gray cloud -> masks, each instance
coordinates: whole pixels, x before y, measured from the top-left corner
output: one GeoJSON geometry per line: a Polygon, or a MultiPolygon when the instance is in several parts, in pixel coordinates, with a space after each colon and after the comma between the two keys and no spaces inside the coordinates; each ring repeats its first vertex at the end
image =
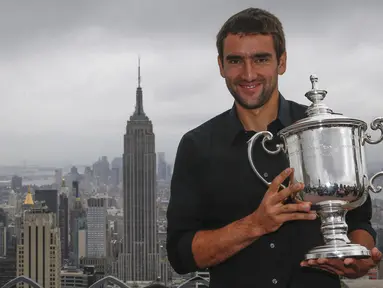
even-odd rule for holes
{"type": "MultiPolygon", "coordinates": [[[[317,72],[322,87],[329,91],[326,102],[336,110],[368,122],[377,116],[383,115],[380,84],[383,58],[383,39],[380,35],[380,12],[383,5],[381,1],[265,1],[173,1],[39,1],[4,1],[0,5],[0,94],[3,110],[0,116],[0,131],[2,138],[0,145],[0,157],[4,164],[19,164],[23,161],[56,165],[64,163],[90,163],[100,155],[120,156],[126,122],[134,109],[135,91],[137,84],[137,55],[141,54],[145,110],[154,123],[157,151],[165,151],[169,160],[173,159],[181,134],[232,106],[232,100],[218,72],[216,61],[215,36],[224,21],[239,10],[256,5],[274,12],[283,22],[286,31],[288,54],[288,71],[280,80],[281,91],[288,98],[307,104],[304,94],[310,88],[309,75],[317,72]]],[[[369,158],[375,161],[383,161],[382,145],[369,149],[369,158]]]]}
{"type": "Polygon", "coordinates": [[[353,36],[361,37],[366,34],[366,28],[370,31],[379,28],[378,19],[380,9],[383,5],[379,0],[374,0],[366,2],[341,0],[337,1],[310,1],[296,0],[290,3],[263,0],[255,2],[250,0],[236,1],[206,1],[202,0],[188,1],[169,0],[165,1],[128,1],[122,0],[112,1],[75,1],[5,1],[0,4],[0,31],[3,41],[2,50],[6,47],[16,48],[14,44],[32,44],[41,41],[46,44],[63,34],[73,35],[85,28],[104,28],[108,33],[122,37],[150,37],[161,38],[165,36],[183,35],[188,38],[193,37],[201,38],[201,34],[210,39],[218,30],[224,21],[234,13],[248,7],[255,6],[267,9],[278,15],[283,22],[287,32],[295,34],[316,35],[331,31],[342,34],[354,31],[363,32],[353,36]]]}

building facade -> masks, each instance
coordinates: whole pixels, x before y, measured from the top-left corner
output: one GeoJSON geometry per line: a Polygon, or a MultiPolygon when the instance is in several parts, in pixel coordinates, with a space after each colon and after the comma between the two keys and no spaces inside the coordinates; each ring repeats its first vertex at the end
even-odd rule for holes
{"type": "Polygon", "coordinates": [[[88,198],[87,221],[87,257],[92,257],[99,258],[107,256],[107,202],[105,198],[88,198]]]}
{"type": "Polygon", "coordinates": [[[63,264],[65,259],[69,259],[69,210],[68,197],[65,193],[61,193],[59,199],[60,199],[59,204],[59,227],[60,231],[61,253],[61,258],[63,264]]]}
{"type": "Polygon", "coordinates": [[[156,168],[155,137],[152,122],[145,113],[143,107],[143,95],[140,78],[140,66],[139,64],[138,79],[138,86],[136,92],[136,105],[134,113],[127,122],[126,131],[124,138],[123,171],[123,193],[124,227],[124,240],[123,252],[119,261],[119,278],[125,281],[154,281],[159,275],[159,264],[157,236],[156,213],[156,168]]]}
{"type": "MultiPolygon", "coordinates": [[[[61,267],[61,250],[59,230],[54,213],[50,212],[47,207],[38,203],[32,204],[29,209],[25,211],[22,223],[22,228],[21,235],[17,247],[17,276],[26,276],[40,284],[45,288],[57,288],[61,287],[60,269],[61,267]]],[[[19,287],[28,287],[28,284],[19,284],[19,287]]]]}

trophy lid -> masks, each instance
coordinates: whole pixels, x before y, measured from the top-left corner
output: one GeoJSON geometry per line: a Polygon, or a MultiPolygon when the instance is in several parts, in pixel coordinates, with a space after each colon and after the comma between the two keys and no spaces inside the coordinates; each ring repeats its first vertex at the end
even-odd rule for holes
{"type": "Polygon", "coordinates": [[[336,126],[342,126],[361,127],[365,130],[367,129],[367,125],[364,121],[347,117],[342,115],[343,114],[333,112],[323,101],[327,94],[327,90],[322,90],[318,88],[318,77],[315,75],[311,75],[310,80],[312,85],[312,89],[308,91],[304,96],[313,103],[306,110],[307,117],[302,119],[287,127],[281,130],[278,134],[284,136],[294,134],[303,130],[312,129],[320,127],[329,126],[333,127],[336,126]]]}

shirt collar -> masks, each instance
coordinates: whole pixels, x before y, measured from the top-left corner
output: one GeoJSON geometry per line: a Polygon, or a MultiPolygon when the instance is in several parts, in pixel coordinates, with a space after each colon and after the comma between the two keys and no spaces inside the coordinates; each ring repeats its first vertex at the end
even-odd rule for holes
{"type": "Polygon", "coordinates": [[[281,122],[284,127],[286,127],[292,124],[293,122],[293,116],[290,107],[291,107],[289,102],[279,93],[279,98],[278,115],[277,117],[281,122]]]}
{"type": "MultiPolygon", "coordinates": [[[[232,107],[229,111],[229,122],[227,134],[229,138],[230,144],[234,141],[236,136],[241,132],[246,132],[240,120],[239,120],[235,104],[234,103],[232,107]]],[[[293,123],[293,117],[290,107],[290,103],[283,97],[281,93],[279,93],[279,100],[277,120],[281,123],[283,127],[287,127],[293,123]]]]}

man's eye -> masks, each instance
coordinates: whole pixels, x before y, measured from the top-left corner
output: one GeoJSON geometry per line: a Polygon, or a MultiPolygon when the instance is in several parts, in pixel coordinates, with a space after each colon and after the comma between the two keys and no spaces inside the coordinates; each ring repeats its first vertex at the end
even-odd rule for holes
{"type": "Polygon", "coordinates": [[[228,60],[228,63],[231,64],[237,64],[241,63],[241,60],[239,59],[232,59],[228,60]]]}
{"type": "Polygon", "coordinates": [[[256,61],[254,62],[259,63],[266,63],[270,60],[267,58],[258,58],[254,60],[256,61]]]}

